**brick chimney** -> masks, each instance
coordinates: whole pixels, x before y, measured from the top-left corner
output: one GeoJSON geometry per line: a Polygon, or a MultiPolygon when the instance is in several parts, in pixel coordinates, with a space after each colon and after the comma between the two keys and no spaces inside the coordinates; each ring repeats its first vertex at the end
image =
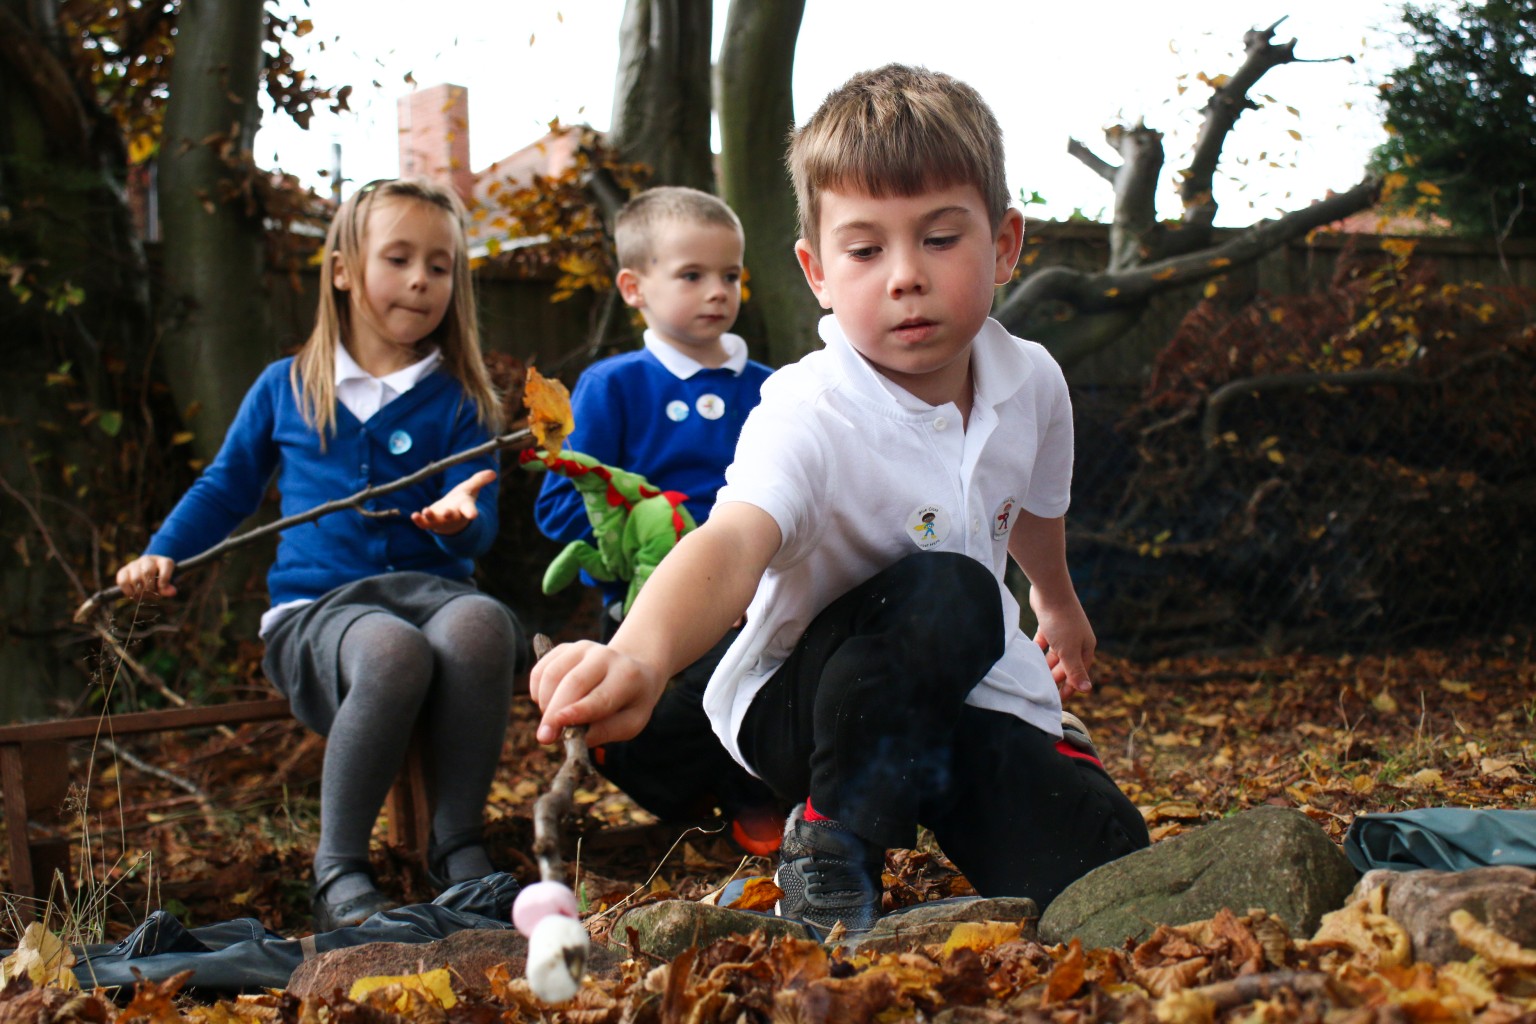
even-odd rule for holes
{"type": "Polygon", "coordinates": [[[472,197],[474,177],[469,162],[469,133],[467,91],[464,87],[446,83],[413,92],[397,101],[400,177],[405,178],[422,178],[439,182],[453,188],[466,202],[472,197]]]}

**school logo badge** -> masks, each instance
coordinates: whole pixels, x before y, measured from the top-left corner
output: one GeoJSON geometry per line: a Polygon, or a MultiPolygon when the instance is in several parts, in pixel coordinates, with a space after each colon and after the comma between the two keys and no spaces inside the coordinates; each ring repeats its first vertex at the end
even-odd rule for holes
{"type": "Polygon", "coordinates": [[[403,430],[396,430],[388,438],[388,449],[392,454],[400,455],[409,451],[414,443],[409,433],[403,430]]]}
{"type": "Polygon", "coordinates": [[[1020,507],[1016,498],[1011,495],[1001,503],[993,517],[992,524],[992,534],[995,539],[999,539],[1007,535],[1018,517],[1020,507]]]}
{"type": "Polygon", "coordinates": [[[906,527],[907,536],[921,549],[929,549],[946,539],[950,531],[950,516],[942,507],[930,504],[918,507],[909,517],[906,527]]]}
{"type": "Polygon", "coordinates": [[[723,399],[712,393],[706,393],[697,399],[695,407],[700,415],[708,420],[717,420],[725,414],[725,403],[723,399]]]}
{"type": "Polygon", "coordinates": [[[669,419],[675,422],[680,422],[684,420],[689,416],[690,412],[689,408],[686,402],[679,400],[675,400],[668,403],[666,407],[666,414],[669,419]]]}

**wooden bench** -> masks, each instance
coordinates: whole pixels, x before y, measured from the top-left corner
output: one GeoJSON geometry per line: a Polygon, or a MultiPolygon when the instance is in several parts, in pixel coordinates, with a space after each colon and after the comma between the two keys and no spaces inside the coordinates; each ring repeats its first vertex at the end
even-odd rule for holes
{"type": "MultiPolygon", "coordinates": [[[[284,719],[291,716],[287,700],[275,698],[202,707],[188,707],[118,714],[106,719],[94,716],[0,726],[0,792],[5,810],[7,854],[13,893],[21,898],[16,907],[23,920],[31,920],[48,897],[57,872],[67,888],[72,885],[68,836],[60,832],[52,816],[64,802],[70,786],[68,742],[101,736],[111,738],[284,719]],[[36,821],[44,813],[53,820],[36,821]]],[[[404,848],[412,859],[425,865],[430,832],[430,807],[420,743],[412,740],[403,768],[386,802],[389,843],[404,848]]]]}

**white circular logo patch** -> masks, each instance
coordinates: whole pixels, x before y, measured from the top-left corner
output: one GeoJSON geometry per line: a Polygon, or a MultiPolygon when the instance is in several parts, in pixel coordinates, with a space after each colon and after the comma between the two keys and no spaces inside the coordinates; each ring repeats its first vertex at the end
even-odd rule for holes
{"type": "Polygon", "coordinates": [[[1019,505],[1015,497],[1010,496],[1001,503],[993,517],[992,524],[992,534],[995,539],[1000,539],[1008,534],[1013,524],[1018,519],[1019,505]]]}
{"type": "Polygon", "coordinates": [[[950,534],[950,516],[942,507],[935,505],[924,505],[915,510],[909,517],[907,525],[907,534],[920,549],[928,549],[942,542],[950,534]]]}
{"type": "Polygon", "coordinates": [[[722,417],[725,411],[725,404],[723,399],[712,393],[706,393],[697,399],[695,406],[699,414],[707,420],[716,420],[722,417]]]}
{"type": "Polygon", "coordinates": [[[675,400],[668,403],[666,407],[666,414],[669,419],[675,422],[680,422],[684,420],[689,416],[690,412],[689,408],[686,402],[679,400],[675,400]]]}

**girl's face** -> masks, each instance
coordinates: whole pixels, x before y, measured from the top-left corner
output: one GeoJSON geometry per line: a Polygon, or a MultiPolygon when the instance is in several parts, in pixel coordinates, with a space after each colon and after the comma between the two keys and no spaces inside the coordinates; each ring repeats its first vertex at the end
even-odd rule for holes
{"type": "Polygon", "coordinates": [[[416,345],[439,327],[453,298],[456,227],[450,213],[432,204],[405,197],[381,197],[371,206],[363,232],[361,265],[354,274],[337,255],[334,259],[333,281],[336,288],[349,294],[351,337],[343,339],[353,357],[368,371],[377,375],[407,366],[421,356],[416,345]]]}

